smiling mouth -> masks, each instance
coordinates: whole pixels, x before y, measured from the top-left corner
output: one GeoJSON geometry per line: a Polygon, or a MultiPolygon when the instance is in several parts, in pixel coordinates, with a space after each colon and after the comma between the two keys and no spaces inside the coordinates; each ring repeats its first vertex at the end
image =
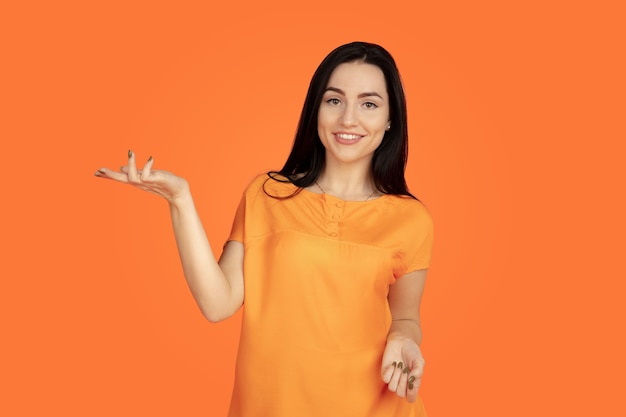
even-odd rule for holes
{"type": "Polygon", "coordinates": [[[351,134],[340,133],[336,133],[335,136],[340,139],[349,141],[354,140],[356,140],[362,138],[362,136],[361,135],[351,134]]]}

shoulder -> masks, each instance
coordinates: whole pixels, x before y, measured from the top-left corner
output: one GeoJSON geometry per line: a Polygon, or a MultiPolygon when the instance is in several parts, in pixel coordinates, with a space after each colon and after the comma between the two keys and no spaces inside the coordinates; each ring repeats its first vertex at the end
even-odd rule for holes
{"type": "Polygon", "coordinates": [[[432,217],[429,211],[421,201],[414,199],[408,196],[392,195],[386,195],[387,209],[391,211],[394,216],[398,216],[406,221],[413,222],[417,222],[423,224],[432,224],[432,217]]]}
{"type": "Polygon", "coordinates": [[[287,197],[298,191],[298,188],[294,185],[285,177],[272,171],[259,174],[252,179],[244,191],[245,197],[254,199],[259,196],[282,198],[287,197]]]}
{"type": "Polygon", "coordinates": [[[402,240],[407,242],[422,241],[432,239],[434,228],[432,215],[424,204],[420,201],[407,196],[387,195],[385,199],[384,211],[385,211],[383,226],[393,230],[394,235],[402,240]]]}

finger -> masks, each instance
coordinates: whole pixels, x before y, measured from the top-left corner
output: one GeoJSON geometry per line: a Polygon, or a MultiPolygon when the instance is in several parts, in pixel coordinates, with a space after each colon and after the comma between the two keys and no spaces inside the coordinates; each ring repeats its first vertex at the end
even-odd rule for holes
{"type": "Polygon", "coordinates": [[[398,381],[398,385],[396,390],[396,394],[401,397],[407,396],[406,395],[407,384],[409,369],[408,365],[401,370],[401,373],[398,381]]]}
{"type": "Polygon", "coordinates": [[[135,156],[131,149],[128,152],[128,179],[130,183],[137,183],[140,181],[136,166],[135,156]]]}
{"type": "Polygon", "coordinates": [[[387,365],[386,367],[383,367],[381,374],[383,380],[385,384],[388,384],[390,381],[394,371],[398,363],[394,361],[391,365],[387,365]]]}
{"type": "Polygon", "coordinates": [[[140,174],[141,180],[144,181],[146,180],[150,177],[152,165],[153,165],[153,160],[152,156],[150,156],[147,162],[144,166],[142,171],[140,174]]]}
{"type": "Polygon", "coordinates": [[[393,374],[388,384],[388,389],[393,392],[397,392],[398,385],[401,377],[404,366],[403,365],[401,361],[393,370],[393,374]]]}
{"type": "Polygon", "coordinates": [[[97,176],[103,178],[110,179],[121,182],[128,183],[128,178],[126,174],[124,173],[116,172],[111,170],[107,168],[102,168],[97,171],[96,170],[95,176],[97,176]]]}
{"type": "MultiPolygon", "coordinates": [[[[124,173],[124,174],[128,175],[129,170],[128,166],[124,166],[120,167],[120,172],[124,173]]],[[[142,173],[142,170],[137,169],[137,173],[138,177],[141,177],[142,173]]]]}
{"type": "Polygon", "coordinates": [[[413,402],[416,400],[424,369],[424,360],[420,358],[413,362],[414,367],[409,374],[406,390],[407,394],[407,399],[409,402],[413,402]]]}
{"type": "Polygon", "coordinates": [[[411,402],[415,402],[416,401],[419,388],[421,382],[421,378],[419,378],[414,375],[410,375],[407,382],[407,387],[406,391],[407,401],[411,402]]]}
{"type": "Polygon", "coordinates": [[[415,376],[416,379],[421,379],[423,375],[425,362],[421,357],[413,361],[412,364],[411,372],[408,374],[411,376],[415,376]]]}
{"type": "MultiPolygon", "coordinates": [[[[168,173],[168,171],[160,170],[153,170],[151,164],[150,169],[150,176],[155,176],[153,175],[160,173],[158,172],[168,173]]],[[[119,171],[123,173],[128,174],[128,170],[129,170],[128,166],[121,166],[119,169],[119,171]]],[[[143,171],[144,170],[137,169],[137,172],[139,176],[141,176],[143,171]]]]}

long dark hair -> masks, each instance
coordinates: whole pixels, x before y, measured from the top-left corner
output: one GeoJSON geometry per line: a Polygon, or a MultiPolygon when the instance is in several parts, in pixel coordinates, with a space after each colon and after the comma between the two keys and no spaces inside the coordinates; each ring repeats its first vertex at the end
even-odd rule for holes
{"type": "Polygon", "coordinates": [[[299,122],[292,149],[286,162],[281,170],[269,172],[269,176],[279,181],[288,181],[302,189],[315,183],[325,165],[325,151],[318,134],[318,114],[322,99],[330,77],[335,68],[341,64],[355,61],[359,61],[379,67],[384,75],[390,103],[390,114],[391,128],[386,133],[383,141],[373,154],[372,163],[372,173],[374,184],[377,190],[385,194],[405,195],[415,198],[408,190],[404,175],[408,153],[408,137],[406,101],[398,69],[392,56],[380,45],[362,42],[353,42],[336,48],[324,59],[315,72],[310,83],[299,122]]]}

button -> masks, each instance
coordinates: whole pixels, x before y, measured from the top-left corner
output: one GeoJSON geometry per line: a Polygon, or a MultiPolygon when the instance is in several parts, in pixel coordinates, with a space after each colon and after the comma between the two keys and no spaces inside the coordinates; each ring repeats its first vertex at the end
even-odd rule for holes
{"type": "Polygon", "coordinates": [[[338,234],[335,232],[331,232],[329,235],[332,237],[337,237],[338,234]]]}
{"type": "Polygon", "coordinates": [[[341,202],[337,202],[335,203],[336,207],[340,208],[343,207],[343,203],[341,202]]]}
{"type": "Polygon", "coordinates": [[[335,221],[336,220],[340,218],[341,217],[337,214],[333,214],[332,217],[335,221]]]}

